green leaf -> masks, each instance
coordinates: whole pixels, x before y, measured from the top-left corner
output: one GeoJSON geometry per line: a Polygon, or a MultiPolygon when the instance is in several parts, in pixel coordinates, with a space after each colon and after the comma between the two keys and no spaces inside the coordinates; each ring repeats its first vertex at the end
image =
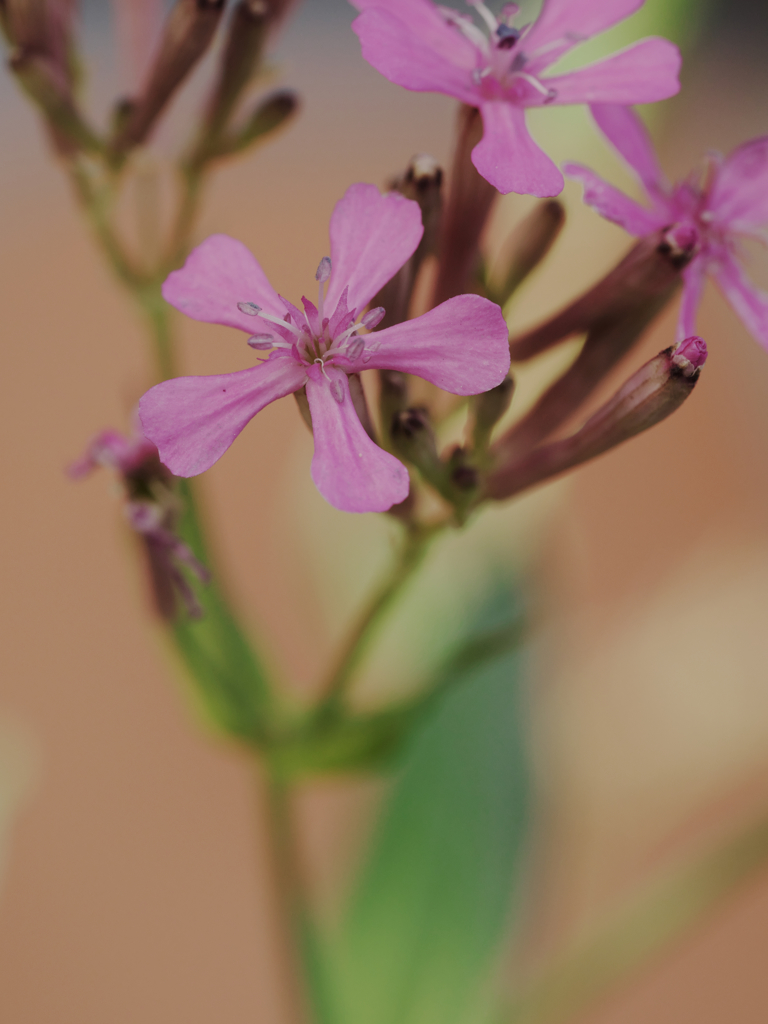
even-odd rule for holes
{"type": "MultiPolygon", "coordinates": [[[[489,975],[509,920],[513,889],[527,827],[529,784],[524,750],[520,692],[520,657],[504,651],[472,668],[462,663],[451,686],[409,744],[346,917],[337,950],[336,968],[343,1024],[470,1024],[483,1012],[489,975]]],[[[482,615],[482,633],[502,610],[511,619],[512,603],[508,594],[482,615]]]]}

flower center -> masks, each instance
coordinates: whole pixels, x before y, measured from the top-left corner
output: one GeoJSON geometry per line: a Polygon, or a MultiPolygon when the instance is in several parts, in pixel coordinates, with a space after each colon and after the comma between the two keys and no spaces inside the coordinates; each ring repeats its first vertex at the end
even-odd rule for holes
{"type": "Polygon", "coordinates": [[[484,24],[485,32],[473,22],[472,17],[444,7],[438,8],[445,20],[463,34],[477,49],[478,64],[472,73],[472,81],[477,86],[481,86],[489,98],[502,98],[527,105],[548,104],[557,98],[557,90],[548,87],[526,66],[551,50],[555,60],[558,53],[554,52],[570,47],[577,40],[570,38],[559,39],[529,54],[521,47],[532,25],[528,24],[518,28],[512,23],[520,12],[519,4],[506,2],[497,18],[482,0],[466,0],[484,24]]]}
{"type": "Polygon", "coordinates": [[[379,342],[369,342],[366,337],[357,336],[360,330],[372,331],[381,321],[385,314],[383,306],[371,309],[356,322],[357,309],[348,309],[346,288],[330,317],[325,316],[325,302],[326,286],[331,274],[331,259],[325,256],[320,262],[315,277],[318,284],[318,301],[316,305],[304,296],[302,300],[303,311],[280,296],[287,310],[284,318],[266,312],[254,302],[244,301],[236,303],[240,312],[259,318],[272,326],[272,331],[255,334],[248,339],[249,346],[258,351],[284,351],[291,354],[295,360],[307,366],[319,364],[323,372],[326,362],[350,372],[355,372],[355,362],[368,363],[379,346],[379,342]]]}

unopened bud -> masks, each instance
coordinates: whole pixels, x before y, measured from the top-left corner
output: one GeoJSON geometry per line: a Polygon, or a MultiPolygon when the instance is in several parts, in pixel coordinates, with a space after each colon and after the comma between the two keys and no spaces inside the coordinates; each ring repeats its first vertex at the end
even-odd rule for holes
{"type": "Polygon", "coordinates": [[[476,451],[483,451],[487,446],[492,430],[510,407],[514,391],[514,380],[508,376],[502,383],[484,393],[477,396],[472,400],[473,426],[473,446],[476,451]]]}
{"type": "Polygon", "coordinates": [[[664,231],[662,240],[659,245],[659,251],[666,255],[673,263],[680,262],[683,267],[688,263],[699,242],[699,234],[696,228],[691,224],[684,223],[675,225],[664,231]]]}
{"type": "Polygon", "coordinates": [[[205,53],[214,35],[223,11],[224,0],[178,0],[167,20],[157,56],[139,96],[135,102],[130,116],[113,142],[114,151],[120,155],[147,138],[171,96],[205,53]]]}
{"type": "Polygon", "coordinates": [[[707,355],[706,344],[699,338],[691,337],[676,348],[667,349],[640,369],[624,385],[580,430],[571,436],[533,451],[518,459],[505,460],[489,477],[486,483],[486,494],[495,499],[506,498],[589,460],[660,422],[681,406],[695,386],[707,355]]]}
{"type": "Polygon", "coordinates": [[[437,305],[450,297],[470,291],[479,260],[479,242],[492,206],[497,194],[497,190],[476,171],[471,159],[472,150],[482,140],[483,130],[481,112],[474,107],[462,105],[459,114],[458,136],[450,179],[451,184],[449,196],[443,213],[439,249],[440,266],[431,305],[437,305]]]}
{"type": "Polygon", "coordinates": [[[673,296],[682,279],[683,264],[680,259],[673,259],[663,241],[663,231],[641,240],[619,264],[597,285],[551,320],[510,344],[513,361],[527,359],[576,334],[587,332],[586,340],[575,362],[541,397],[534,406],[507,434],[503,440],[507,457],[518,456],[538,445],[573,415],[621,358],[630,350],[651,321],[673,296]]]}
{"type": "Polygon", "coordinates": [[[417,467],[428,482],[434,482],[445,474],[437,451],[436,440],[430,423],[428,411],[423,406],[403,410],[395,415],[391,428],[392,445],[396,453],[417,467]]]}
{"type": "Polygon", "coordinates": [[[520,285],[547,255],[565,223],[565,210],[560,202],[554,199],[542,201],[536,205],[533,211],[512,233],[492,271],[488,283],[489,297],[503,307],[520,285]]]}
{"type": "Polygon", "coordinates": [[[279,91],[270,96],[260,104],[246,120],[245,125],[233,135],[226,135],[216,140],[211,148],[202,147],[192,158],[192,162],[199,162],[240,152],[285,124],[298,109],[299,102],[297,96],[289,91],[279,91]]]}

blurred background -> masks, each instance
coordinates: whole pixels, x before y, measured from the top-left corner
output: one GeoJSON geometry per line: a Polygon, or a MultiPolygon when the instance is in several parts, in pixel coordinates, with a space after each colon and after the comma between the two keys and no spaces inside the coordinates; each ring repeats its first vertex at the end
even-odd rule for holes
{"type": "MultiPolygon", "coordinates": [[[[106,474],[73,485],[63,471],[103,426],[128,427],[132,405],[152,381],[141,323],[93,247],[34,113],[7,74],[0,79],[0,279],[2,283],[2,642],[0,708],[0,1009],[12,1024],[157,1024],[280,1020],[283,1010],[271,935],[274,913],[251,763],[201,724],[145,605],[143,583],[106,474]]],[[[679,413],[651,432],[513,505],[484,514],[466,533],[436,549],[415,595],[394,619],[366,676],[361,700],[416,685],[433,656],[434,642],[460,618],[489,564],[499,560],[528,585],[536,612],[525,699],[527,746],[533,768],[535,857],[525,886],[526,942],[511,945],[507,969],[532,970],[655,873],[768,809],[768,358],[711,286],[699,322],[711,354],[695,394],[679,413]]],[[[363,62],[343,0],[308,0],[297,9],[275,52],[274,81],[299,90],[302,114],[277,140],[215,175],[198,235],[224,230],[248,243],[281,293],[301,295],[327,247],[327,220],[334,203],[353,180],[383,183],[419,151],[449,158],[455,110],[449,99],[400,91],[363,62]]],[[[375,517],[348,517],[324,505],[310,482],[311,438],[288,399],[263,411],[206,479],[204,492],[231,592],[274,658],[306,693],[387,555],[392,528],[375,517]]],[[[613,35],[614,46],[655,30],[674,37],[685,50],[682,94],[653,111],[653,129],[668,173],[683,177],[707,149],[727,150],[768,130],[766,114],[768,15],[759,0],[652,1],[613,35]]],[[[585,1024],[763,1024],[768,1017],[768,868],[578,1020],[585,1024]]],[[[343,891],[366,837],[382,782],[321,781],[305,788],[301,807],[307,868],[322,899],[343,891]]],[[[515,300],[515,324],[531,324],[600,277],[630,245],[626,235],[583,208],[578,188],[566,187],[569,222],[555,252],[515,300]]],[[[115,50],[109,3],[83,3],[81,20],[93,110],[103,113],[136,72],[115,50]]],[[[629,177],[581,111],[547,111],[531,124],[555,160],[581,159],[629,189],[629,177]]],[[[241,338],[225,330],[185,321],[181,356],[185,373],[225,372],[247,365],[241,338]]],[[[618,373],[620,378],[671,342],[677,309],[665,313],[618,373]]],[[[156,142],[160,160],[201,98],[205,64],[156,142]]],[[[532,201],[506,196],[487,240],[491,252],[532,201]]],[[[528,402],[551,365],[525,370],[519,402],[528,402]]],[[[768,287],[768,262],[756,251],[753,277],[768,287]]]]}

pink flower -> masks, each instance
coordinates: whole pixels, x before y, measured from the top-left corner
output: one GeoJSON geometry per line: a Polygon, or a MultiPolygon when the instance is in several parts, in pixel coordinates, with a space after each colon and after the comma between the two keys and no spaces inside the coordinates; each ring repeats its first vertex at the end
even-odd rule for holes
{"type": "Polygon", "coordinates": [[[391,81],[412,90],[441,92],[481,110],[485,136],[471,153],[476,170],[502,193],[517,192],[543,197],[559,195],[564,183],[560,171],[533,141],[525,124],[525,108],[553,104],[608,103],[644,103],[668,98],[679,91],[678,77],[681,60],[678,48],[668,41],[657,37],[645,39],[603,60],[570,73],[543,79],[542,73],[576,45],[601,32],[638,10],[645,0],[545,0],[539,19],[518,29],[511,24],[518,12],[518,4],[505,3],[498,20],[480,0],[468,0],[484,24],[484,32],[468,16],[425,0],[351,0],[362,13],[353,23],[366,60],[391,81]]]}
{"type": "Polygon", "coordinates": [[[566,164],[565,173],[584,184],[584,201],[602,215],[638,237],[666,228],[671,247],[695,245],[695,256],[683,273],[684,287],[677,336],[679,341],[695,333],[696,314],[707,274],[712,275],[740,318],[758,341],[768,349],[768,295],[750,283],[741,266],[740,239],[753,238],[766,242],[765,228],[768,223],[768,136],[757,138],[735,149],[726,159],[711,153],[700,172],[671,187],[661,170],[647,132],[640,118],[629,108],[599,104],[591,109],[599,127],[641,180],[651,205],[640,205],[582,165],[566,164]]]}
{"type": "Polygon", "coordinates": [[[319,295],[317,306],[303,297],[303,312],[275,292],[255,258],[238,240],[214,234],[193,251],[182,269],[169,275],[162,292],[167,301],[194,319],[231,326],[252,334],[248,344],[271,355],[250,369],[218,376],[177,378],[154,386],[139,402],[144,433],[157,445],[162,461],[175,475],[189,477],[207,470],[221,457],[252,417],[272,401],[305,388],[312,419],[315,449],[311,469],[313,480],[324,498],[339,509],[356,512],[383,511],[404,500],[409,490],[408,470],[392,455],[378,447],[364,431],[353,404],[347,375],[378,368],[413,373],[456,395],[483,393],[501,382],[509,369],[508,331],[499,307],[476,294],[455,297],[416,319],[367,335],[385,314],[381,308],[356,316],[416,250],[423,232],[419,205],[394,192],[382,196],[374,185],[355,184],[336,205],[330,223],[331,258],[323,258],[318,269],[319,295]]]}

